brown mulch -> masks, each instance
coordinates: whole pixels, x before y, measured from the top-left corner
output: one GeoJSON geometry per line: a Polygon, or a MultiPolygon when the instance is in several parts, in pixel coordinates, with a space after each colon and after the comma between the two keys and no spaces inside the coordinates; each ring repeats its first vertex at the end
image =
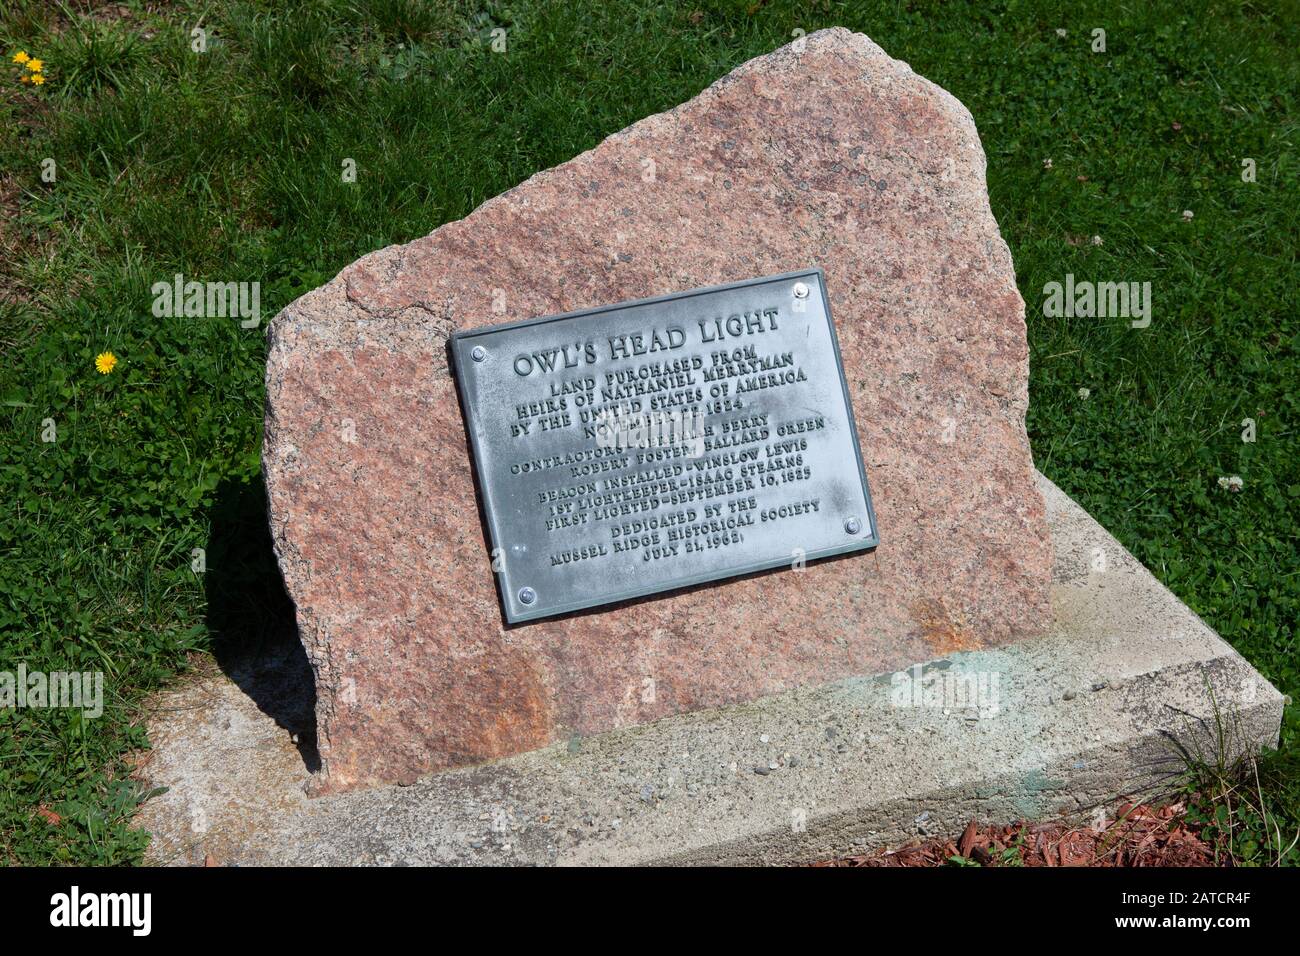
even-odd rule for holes
{"type": "Polygon", "coordinates": [[[1185,819],[1186,807],[1181,803],[1160,806],[1125,804],[1118,808],[1118,819],[1108,819],[1100,829],[1088,825],[1074,826],[1058,822],[997,824],[982,825],[972,819],[959,840],[935,839],[891,850],[885,849],[863,855],[845,857],[813,864],[824,867],[920,867],[952,865],[956,857],[985,866],[1096,867],[1145,867],[1156,866],[1195,867],[1215,865],[1214,850],[1185,819]]]}

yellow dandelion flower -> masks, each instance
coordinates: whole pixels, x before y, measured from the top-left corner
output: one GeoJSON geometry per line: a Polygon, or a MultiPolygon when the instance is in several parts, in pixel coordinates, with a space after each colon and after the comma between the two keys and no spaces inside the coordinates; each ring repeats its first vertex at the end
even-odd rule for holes
{"type": "Polygon", "coordinates": [[[25,64],[25,68],[29,71],[34,73],[39,72],[43,69],[43,61],[36,58],[29,58],[25,64]]]}
{"type": "Polygon", "coordinates": [[[19,64],[23,64],[29,61],[30,58],[26,51],[19,50],[12,58],[12,62],[19,64]]]}
{"type": "Polygon", "coordinates": [[[37,73],[31,77],[31,82],[35,85],[43,85],[45,81],[45,77],[41,74],[37,73]]]}
{"type": "Polygon", "coordinates": [[[118,361],[115,355],[111,352],[103,352],[98,355],[95,360],[95,366],[98,372],[104,375],[108,375],[112,372],[118,361]]]}

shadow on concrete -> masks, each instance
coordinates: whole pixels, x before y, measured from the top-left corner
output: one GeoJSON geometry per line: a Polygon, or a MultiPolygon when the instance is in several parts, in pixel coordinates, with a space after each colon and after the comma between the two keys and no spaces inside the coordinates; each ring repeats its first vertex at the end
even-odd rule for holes
{"type": "Polygon", "coordinates": [[[315,773],[320,767],[316,733],[314,675],[298,636],[294,607],[286,591],[275,559],[269,527],[265,487],[260,475],[246,482],[227,480],[217,487],[217,498],[210,515],[212,529],[206,553],[207,625],[212,636],[214,657],[221,670],[267,715],[288,732],[297,735],[297,746],[308,770],[315,773]]]}

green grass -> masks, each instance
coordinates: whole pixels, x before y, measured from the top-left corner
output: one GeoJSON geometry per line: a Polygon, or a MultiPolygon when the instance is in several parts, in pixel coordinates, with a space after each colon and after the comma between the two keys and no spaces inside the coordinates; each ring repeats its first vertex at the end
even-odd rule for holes
{"type": "Polygon", "coordinates": [[[1186,767],[1182,783],[1188,802],[1186,821],[1213,848],[1216,864],[1255,867],[1296,864],[1300,835],[1294,808],[1300,805],[1300,760],[1294,747],[1259,755],[1251,754],[1243,744],[1244,729],[1238,715],[1222,710],[1207,677],[1206,690],[1212,704],[1208,718],[1196,721],[1186,719],[1181,740],[1171,742],[1186,767]]]}
{"type": "MultiPolygon", "coordinates": [[[[988,157],[991,203],[1013,252],[1028,309],[1032,375],[1029,428],[1038,464],[1285,693],[1300,693],[1295,627],[1300,610],[1297,315],[1296,6],[1290,2],[1097,5],[973,0],[965,3],[611,2],[420,3],[415,0],[128,2],[129,16],[86,13],[87,4],[12,0],[0,16],[0,201],[5,202],[0,247],[0,494],[0,668],[104,670],[108,701],[104,717],[86,722],[61,711],[0,710],[0,861],[121,863],[139,860],[145,838],[128,827],[140,791],[126,778],[125,755],[146,743],[137,712],[142,697],[210,648],[216,632],[259,626],[257,609],[277,600],[274,572],[261,535],[259,459],[264,336],[231,320],[153,318],[149,285],[172,276],[261,283],[265,317],[369,250],[415,238],[636,120],[684,101],[730,68],[789,39],[792,31],[838,24],[861,30],[959,97],[974,113],[988,157]],[[1143,331],[1117,320],[1044,318],[1042,287],[1069,272],[1079,279],[1153,282],[1154,321],[1143,331]],[[21,87],[8,56],[19,48],[46,60],[47,84],[21,87]],[[95,375],[93,357],[109,349],[121,359],[113,375],[95,375]],[[194,547],[209,547],[207,576],[189,568],[194,547]],[[201,18],[208,51],[192,52],[190,31],[201,18]],[[487,48],[495,27],[508,29],[505,55],[487,48]],[[1257,160],[1258,182],[1241,182],[1241,158],[1257,160]],[[1090,52],[1092,28],[1107,30],[1107,53],[1090,52]],[[344,157],[357,160],[357,183],[340,181],[344,157]],[[44,157],[57,162],[57,183],[40,180],[44,157]],[[1216,485],[1227,474],[1245,479],[1240,494],[1216,485]],[[1240,440],[1245,417],[1256,419],[1257,442],[1240,440]],[[33,811],[42,805],[64,818],[54,827],[33,811]],[[54,419],[57,442],[42,442],[43,420],[54,419]],[[243,607],[248,613],[215,615],[209,604],[243,607]]],[[[1271,814],[1293,828],[1300,816],[1295,773],[1278,770],[1271,814]]],[[[1291,710],[1276,767],[1292,766],[1300,736],[1291,710]]]]}

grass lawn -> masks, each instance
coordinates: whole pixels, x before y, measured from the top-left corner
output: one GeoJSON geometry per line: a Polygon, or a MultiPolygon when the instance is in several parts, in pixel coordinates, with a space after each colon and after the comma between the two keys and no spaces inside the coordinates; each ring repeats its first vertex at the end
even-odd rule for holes
{"type": "MultiPolygon", "coordinates": [[[[686,100],[729,69],[806,31],[837,24],[863,31],[970,107],[983,137],[993,209],[1012,251],[1028,312],[1031,364],[1029,429],[1037,464],[1285,693],[1299,695],[1297,513],[1300,509],[1297,92],[1300,11],[1292,0],[1167,3],[889,2],[418,2],[414,0],[6,1],[0,17],[0,496],[0,669],[104,671],[105,715],[90,721],[73,710],[0,708],[0,863],[138,862],[148,837],[129,825],[142,793],[127,775],[127,755],[146,744],[139,702],[220,639],[248,637],[284,611],[265,531],[260,469],[265,319],[369,250],[418,237],[638,119],[686,100]],[[150,287],[178,273],[197,280],[261,281],[262,329],[242,329],[238,320],[155,318],[150,287]],[[1135,330],[1126,319],[1046,318],[1044,284],[1077,280],[1152,282],[1151,327],[1135,330]],[[20,82],[34,71],[11,59],[20,50],[42,61],[42,85],[20,82]],[[97,374],[95,356],[110,350],[119,361],[110,375],[97,374]],[[506,52],[491,50],[494,29],[505,29],[506,52]],[[1093,52],[1093,28],[1105,29],[1105,52],[1093,52]],[[194,548],[205,548],[206,573],[193,570],[194,548]],[[340,176],[345,158],[356,160],[356,182],[340,176]],[[1243,182],[1243,159],[1254,159],[1255,182],[1243,182]],[[1240,492],[1218,484],[1240,475],[1240,492]]],[[[1281,750],[1263,763],[1268,807],[1292,833],[1300,822],[1300,725],[1290,709],[1281,750]]],[[[1263,860],[1262,821],[1243,816],[1232,850],[1244,862],[1263,860]]]]}

